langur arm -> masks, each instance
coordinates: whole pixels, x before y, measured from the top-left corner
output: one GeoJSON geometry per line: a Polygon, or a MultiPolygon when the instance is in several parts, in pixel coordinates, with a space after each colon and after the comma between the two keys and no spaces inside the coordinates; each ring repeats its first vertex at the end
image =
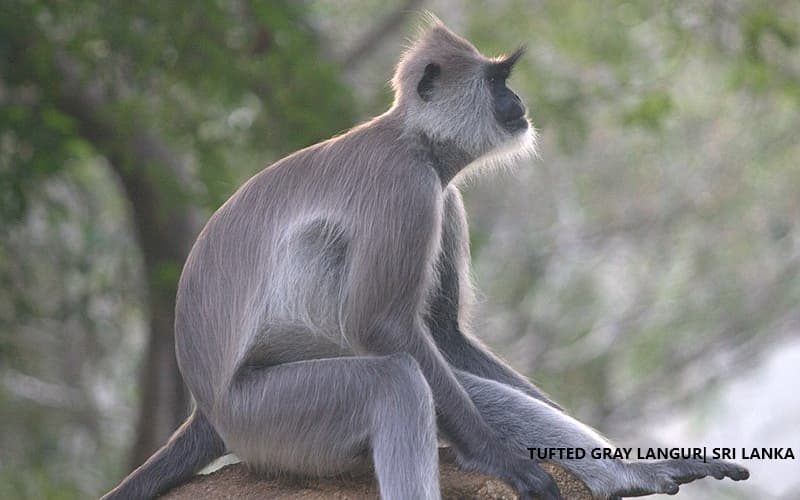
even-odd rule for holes
{"type": "Polygon", "coordinates": [[[424,303],[426,277],[429,267],[425,262],[432,252],[430,240],[436,235],[436,226],[439,222],[437,201],[438,191],[433,179],[426,197],[422,189],[409,190],[406,195],[397,192],[376,193],[382,197],[383,207],[372,210],[371,217],[376,221],[388,221],[384,223],[374,222],[353,237],[348,250],[348,260],[353,263],[348,268],[348,290],[344,310],[344,329],[349,341],[359,353],[371,355],[388,355],[404,352],[410,354],[419,365],[432,391],[441,428],[461,451],[478,454],[485,436],[492,434],[465,391],[459,384],[447,363],[432,341],[420,313],[424,303]],[[394,213],[402,213],[402,203],[412,204],[417,210],[407,212],[404,217],[395,217],[394,213]],[[392,224],[392,231],[386,230],[392,224]]]}
{"type": "Polygon", "coordinates": [[[430,302],[426,321],[438,348],[451,366],[475,375],[502,383],[515,388],[560,410],[560,407],[538,388],[492,353],[476,339],[464,332],[459,320],[459,312],[462,299],[469,291],[468,286],[469,254],[466,217],[461,196],[456,188],[450,187],[446,193],[442,232],[442,242],[438,265],[439,277],[438,285],[430,302]]]}

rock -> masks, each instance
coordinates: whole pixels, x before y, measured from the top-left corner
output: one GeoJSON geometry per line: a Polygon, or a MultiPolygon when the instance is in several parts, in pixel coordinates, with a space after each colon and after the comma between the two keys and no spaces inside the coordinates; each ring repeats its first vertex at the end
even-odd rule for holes
{"type": "MultiPolygon", "coordinates": [[[[160,498],[167,500],[233,499],[240,500],[270,499],[281,500],[321,500],[326,499],[349,500],[376,499],[378,495],[376,482],[371,470],[360,471],[344,477],[319,479],[311,478],[265,477],[251,472],[241,463],[227,465],[209,474],[195,476],[192,480],[172,490],[160,498]]],[[[501,480],[480,474],[461,471],[456,467],[453,452],[444,447],[440,452],[440,482],[443,499],[514,500],[516,495],[510,487],[501,480]]],[[[543,464],[544,468],[554,477],[564,498],[570,500],[592,500],[587,488],[573,476],[560,467],[550,464],[543,464]]]]}

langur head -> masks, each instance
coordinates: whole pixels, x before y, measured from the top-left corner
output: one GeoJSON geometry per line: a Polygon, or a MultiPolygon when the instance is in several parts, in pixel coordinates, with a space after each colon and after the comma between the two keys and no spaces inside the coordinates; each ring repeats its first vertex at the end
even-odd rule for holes
{"type": "Polygon", "coordinates": [[[484,56],[468,41],[452,32],[434,16],[430,15],[427,23],[416,42],[403,54],[391,83],[395,92],[394,108],[402,115],[409,131],[422,133],[433,141],[444,142],[455,145],[472,159],[472,163],[502,163],[510,158],[535,154],[535,132],[527,116],[527,110],[521,99],[506,84],[515,64],[525,52],[522,47],[508,55],[492,58],[484,56]]]}

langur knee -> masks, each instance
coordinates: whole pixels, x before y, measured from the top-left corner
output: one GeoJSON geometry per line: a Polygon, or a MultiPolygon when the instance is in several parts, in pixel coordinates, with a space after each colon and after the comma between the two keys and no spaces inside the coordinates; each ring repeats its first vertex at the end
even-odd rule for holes
{"type": "Polygon", "coordinates": [[[420,410],[432,412],[434,407],[432,391],[417,362],[409,353],[397,353],[386,357],[385,378],[385,387],[389,392],[389,396],[399,403],[408,403],[420,410]]]}

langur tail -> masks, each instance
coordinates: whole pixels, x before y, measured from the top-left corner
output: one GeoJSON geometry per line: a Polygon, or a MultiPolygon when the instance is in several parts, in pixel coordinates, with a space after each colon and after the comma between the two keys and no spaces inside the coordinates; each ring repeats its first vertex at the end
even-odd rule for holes
{"type": "Polygon", "coordinates": [[[104,496],[100,500],[118,500],[151,499],[182,483],[212,461],[225,453],[225,445],[206,417],[196,408],[188,419],[175,431],[166,444],[157,451],[143,464],[126,477],[119,485],[104,496]]]}

